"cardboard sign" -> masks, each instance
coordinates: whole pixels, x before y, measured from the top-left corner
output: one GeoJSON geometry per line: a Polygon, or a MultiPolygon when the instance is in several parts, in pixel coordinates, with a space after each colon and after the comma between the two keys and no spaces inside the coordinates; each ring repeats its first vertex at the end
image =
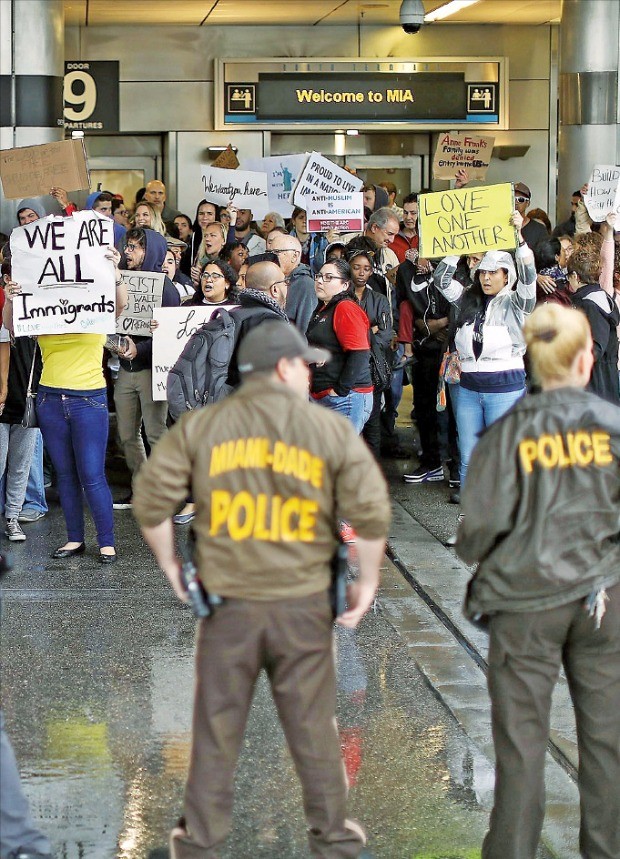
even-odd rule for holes
{"type": "Polygon", "coordinates": [[[307,210],[311,198],[323,195],[340,194],[350,194],[361,190],[363,186],[363,181],[316,152],[312,152],[294,188],[291,196],[294,204],[307,210]]]}
{"type": "Polygon", "coordinates": [[[495,138],[468,132],[458,132],[440,133],[434,158],[432,170],[434,179],[454,179],[457,171],[461,169],[467,170],[471,179],[482,180],[486,177],[486,173],[490,163],[495,138]]]}
{"type": "Polygon", "coordinates": [[[116,333],[124,335],[152,336],[150,325],[154,309],[161,306],[164,281],[165,275],[160,272],[122,271],[122,276],[127,288],[127,303],[116,323],[116,333]]]}
{"type": "Polygon", "coordinates": [[[0,153],[0,173],[4,194],[7,199],[17,199],[47,195],[52,187],[60,187],[67,191],[84,190],[90,188],[90,182],[83,139],[54,142],[40,145],[4,150],[0,153]]]}
{"type": "Polygon", "coordinates": [[[473,253],[483,253],[489,250],[513,250],[517,245],[516,231],[509,221],[514,208],[514,198],[512,185],[507,183],[480,187],[458,189],[421,195],[419,201],[420,256],[424,258],[437,258],[449,255],[461,255],[473,253]]]}
{"type": "Polygon", "coordinates": [[[229,144],[224,151],[223,150],[212,163],[212,166],[216,168],[227,169],[234,169],[238,168],[240,163],[233,149],[231,144],[229,144]]]}
{"type": "Polygon", "coordinates": [[[584,198],[584,202],[589,215],[596,222],[603,222],[610,212],[620,213],[620,167],[607,165],[597,165],[593,169],[588,185],[588,191],[584,198]]]}
{"type": "Polygon", "coordinates": [[[309,153],[291,155],[244,159],[243,164],[244,169],[266,173],[268,178],[269,210],[277,212],[285,218],[291,218],[293,207],[290,202],[290,197],[296,182],[308,159],[309,153]]]}
{"type": "Polygon", "coordinates": [[[93,211],[83,211],[66,218],[51,215],[13,230],[10,240],[13,280],[21,285],[22,293],[14,298],[13,317],[15,335],[60,334],[71,332],[104,334],[115,330],[115,276],[113,263],[104,256],[113,242],[113,221],[93,211]]]}
{"type": "Polygon", "coordinates": [[[237,208],[250,209],[256,219],[265,216],[269,210],[269,204],[267,182],[267,174],[260,172],[222,169],[203,164],[201,168],[202,174],[201,179],[203,196],[209,201],[219,205],[226,206],[231,199],[237,208]]]}
{"type": "Polygon", "coordinates": [[[362,231],[364,227],[364,205],[362,192],[353,192],[355,193],[323,195],[310,198],[307,209],[307,224],[309,232],[326,232],[330,230],[335,230],[339,232],[345,232],[362,231]]]}
{"type": "Polygon", "coordinates": [[[153,319],[160,323],[153,333],[152,394],[154,402],[166,400],[168,374],[178,359],[190,337],[205,323],[211,319],[216,310],[223,308],[229,310],[238,305],[203,305],[193,306],[158,308],[153,310],[153,319]]]}

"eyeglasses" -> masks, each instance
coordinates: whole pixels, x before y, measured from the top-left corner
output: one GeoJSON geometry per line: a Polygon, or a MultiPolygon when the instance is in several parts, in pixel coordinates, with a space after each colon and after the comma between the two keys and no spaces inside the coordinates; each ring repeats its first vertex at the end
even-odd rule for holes
{"type": "Polygon", "coordinates": [[[323,275],[325,274],[319,273],[314,276],[314,280],[317,282],[324,282],[328,284],[335,280],[338,281],[343,281],[346,279],[341,277],[329,274],[323,275]]]}
{"type": "Polygon", "coordinates": [[[202,280],[216,280],[223,279],[224,275],[220,273],[203,272],[201,276],[202,280]]]}
{"type": "Polygon", "coordinates": [[[270,288],[272,288],[279,285],[284,284],[288,286],[290,282],[291,281],[287,278],[274,282],[270,285],[270,288]]]}
{"type": "Polygon", "coordinates": [[[525,203],[530,202],[530,198],[521,196],[517,196],[516,198],[515,196],[515,201],[519,203],[525,203]]]}
{"type": "Polygon", "coordinates": [[[286,248],[282,249],[271,249],[270,252],[274,253],[277,255],[281,253],[289,252],[298,253],[297,249],[293,248],[286,248]]]}
{"type": "Polygon", "coordinates": [[[128,242],[125,249],[127,251],[133,252],[134,251],[139,250],[143,247],[141,245],[128,242]]]}

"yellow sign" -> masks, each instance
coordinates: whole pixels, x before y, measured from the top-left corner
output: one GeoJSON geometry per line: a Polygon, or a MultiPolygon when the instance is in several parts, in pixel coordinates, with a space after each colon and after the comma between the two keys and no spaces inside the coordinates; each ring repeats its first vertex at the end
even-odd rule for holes
{"type": "Polygon", "coordinates": [[[458,256],[473,253],[483,253],[489,250],[513,250],[517,244],[515,228],[510,224],[510,217],[514,209],[513,187],[510,183],[459,189],[420,195],[419,202],[420,257],[433,259],[448,256],[458,256]]]}

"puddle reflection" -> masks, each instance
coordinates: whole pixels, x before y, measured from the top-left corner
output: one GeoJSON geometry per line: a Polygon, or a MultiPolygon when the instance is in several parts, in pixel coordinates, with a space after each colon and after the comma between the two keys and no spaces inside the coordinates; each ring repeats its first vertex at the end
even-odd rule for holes
{"type": "MultiPolygon", "coordinates": [[[[116,602],[70,604],[60,601],[6,602],[3,621],[4,701],[8,730],[15,748],[34,817],[50,838],[58,859],[146,859],[150,850],[166,844],[168,831],[180,811],[189,753],[193,675],[194,624],[190,615],[172,603],[141,597],[132,592],[116,602]]],[[[479,808],[480,783],[487,777],[476,754],[418,675],[399,639],[379,614],[366,620],[358,632],[338,628],[336,639],[339,727],[344,761],[351,788],[350,809],[367,827],[375,855],[387,859],[433,855],[469,858],[481,841],[487,817],[479,808]]],[[[237,776],[234,827],[227,856],[280,857],[286,859],[307,856],[300,790],[265,681],[258,686],[237,776]]]]}

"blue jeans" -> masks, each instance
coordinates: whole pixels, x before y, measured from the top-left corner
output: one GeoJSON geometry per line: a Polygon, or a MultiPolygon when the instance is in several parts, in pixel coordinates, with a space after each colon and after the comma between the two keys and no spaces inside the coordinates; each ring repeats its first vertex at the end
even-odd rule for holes
{"type": "Polygon", "coordinates": [[[46,500],[44,484],[43,461],[43,441],[40,431],[37,430],[37,439],[30,469],[24,504],[22,510],[35,510],[44,514],[48,512],[48,506],[46,500]]]}
{"type": "Polygon", "coordinates": [[[84,542],[84,530],[83,495],[85,495],[95,523],[99,547],[114,545],[112,496],[105,475],[105,460],[109,423],[106,391],[94,391],[90,396],[78,396],[39,391],[37,398],[37,415],[46,446],[57,474],[57,483],[61,506],[65,517],[69,542],[84,542]]]}
{"type": "Polygon", "coordinates": [[[358,434],[360,434],[372,411],[373,403],[373,393],[363,393],[352,391],[345,397],[329,395],[324,397],[316,402],[341,414],[350,420],[353,424],[358,434]]]}
{"type": "MultiPolygon", "coordinates": [[[[45,514],[49,511],[45,494],[43,472],[43,443],[41,434],[39,429],[34,429],[36,436],[35,448],[32,456],[24,502],[20,510],[36,510],[45,514]]],[[[4,514],[6,489],[6,474],[3,474],[0,480],[0,515],[4,514]]]]}
{"type": "Polygon", "coordinates": [[[481,432],[508,411],[525,393],[525,389],[509,392],[475,392],[459,386],[456,414],[461,462],[460,467],[460,473],[461,489],[464,485],[467,469],[472,453],[481,432]]]}

